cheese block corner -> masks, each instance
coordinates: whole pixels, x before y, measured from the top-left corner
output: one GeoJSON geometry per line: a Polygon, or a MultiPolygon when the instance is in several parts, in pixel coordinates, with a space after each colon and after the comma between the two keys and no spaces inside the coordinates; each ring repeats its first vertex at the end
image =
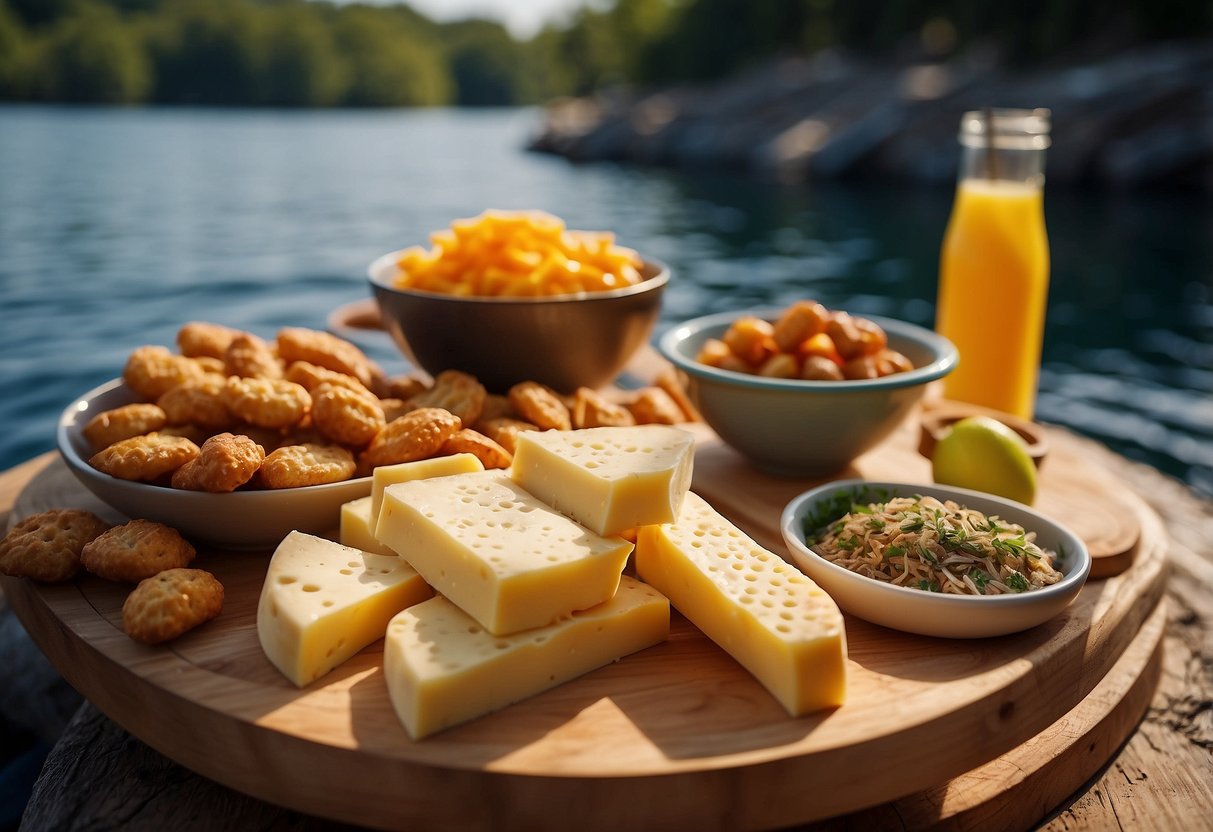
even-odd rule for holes
{"type": "Polygon", "coordinates": [[[667,639],[669,630],[669,602],[659,592],[625,575],[615,595],[605,603],[561,619],[549,626],[507,636],[493,636],[442,595],[400,612],[389,624],[384,646],[384,674],[393,707],[409,735],[416,740],[512,704],[667,639]]]}
{"type": "Polygon", "coordinates": [[[372,519],[372,496],[367,496],[344,503],[341,508],[339,532],[339,543],[368,553],[395,556],[394,552],[375,537],[372,519]]]}
{"type": "Polygon", "coordinates": [[[674,607],[758,679],[793,717],[842,704],[845,698],[847,653],[843,616],[835,603],[818,585],[792,565],[758,545],[693,492],[688,494],[676,523],[641,528],[634,558],[638,576],[666,595],[674,607]]]}
{"type": "Polygon", "coordinates": [[[461,453],[377,467],[372,470],[372,488],[369,512],[369,528],[374,534],[381,509],[384,489],[392,484],[484,470],[483,465],[477,457],[469,453],[461,453]]]}
{"type": "Polygon", "coordinates": [[[622,538],[598,536],[557,512],[513,482],[505,471],[493,470],[394,484],[386,488],[377,531],[379,539],[407,560],[437,592],[443,594],[492,633],[500,635],[545,626],[571,612],[588,608],[612,598],[633,545],[622,538]]]}
{"type": "Polygon", "coordinates": [[[566,431],[524,432],[519,435],[510,473],[512,478],[533,495],[600,535],[614,535],[631,528],[674,521],[691,483],[695,439],[689,432],[662,424],[625,427],[605,427],[566,431]]]}
{"type": "Polygon", "coordinates": [[[369,553],[294,530],[278,546],[269,563],[257,610],[257,633],[263,651],[272,664],[296,686],[305,687],[384,635],[388,621],[400,610],[431,597],[433,591],[409,565],[398,556],[369,553]]]}

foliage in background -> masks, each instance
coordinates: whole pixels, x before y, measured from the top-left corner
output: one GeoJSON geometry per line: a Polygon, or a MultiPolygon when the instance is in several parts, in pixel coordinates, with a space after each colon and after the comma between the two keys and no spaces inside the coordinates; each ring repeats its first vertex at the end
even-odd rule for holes
{"type": "Polygon", "coordinates": [[[406,6],[283,0],[0,0],[0,99],[116,104],[157,103],[253,106],[483,106],[529,103],[560,95],[584,94],[616,85],[646,86],[716,78],[778,53],[809,53],[836,46],[879,57],[945,59],[978,49],[1010,65],[1048,61],[1076,53],[1105,52],[1149,40],[1213,35],[1213,5],[1185,0],[900,0],[619,0],[589,3],[563,24],[550,26],[523,44],[497,23],[480,19],[439,25],[406,6]]]}

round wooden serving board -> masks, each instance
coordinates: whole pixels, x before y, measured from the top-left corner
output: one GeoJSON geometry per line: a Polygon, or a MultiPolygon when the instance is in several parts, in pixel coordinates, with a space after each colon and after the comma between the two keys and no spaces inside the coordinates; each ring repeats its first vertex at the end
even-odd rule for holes
{"type": "MultiPolygon", "coordinates": [[[[1156,516],[1131,493],[1116,494],[1118,509],[1131,512],[1138,534],[1120,575],[1089,582],[1075,603],[1058,618],[1025,633],[996,639],[949,641],[902,634],[848,617],[849,685],[847,704],[836,710],[792,720],[748,673],[677,614],[669,641],[496,713],[414,744],[392,712],[381,670],[379,642],[302,692],[285,681],[261,654],[255,631],[255,611],[268,554],[203,551],[196,564],[214,572],[227,589],[221,616],[166,647],[145,647],[121,632],[121,605],[129,588],[87,576],[57,587],[4,578],[3,589],[29,631],[70,683],[133,734],[195,771],[249,794],[313,814],[371,826],[419,828],[759,828],[803,823],[904,798],[938,820],[949,813],[929,801],[953,777],[986,796],[968,807],[998,805],[984,766],[1019,765],[1024,779],[1048,768],[1031,742],[1056,722],[1123,729],[1156,662],[1166,539],[1156,516]]],[[[702,431],[694,488],[760,541],[781,554],[777,519],[785,501],[812,483],[776,480],[760,475],[702,431]]],[[[13,518],[53,506],[97,507],[57,459],[37,473],[18,499],[13,518]]],[[[923,472],[908,429],[856,463],[854,474],[912,481],[923,472]]],[[[1102,474],[1060,443],[1048,460],[1058,471],[1042,478],[1042,511],[1059,510],[1068,498],[1053,490],[1071,466],[1081,482],[1102,474]]]]}

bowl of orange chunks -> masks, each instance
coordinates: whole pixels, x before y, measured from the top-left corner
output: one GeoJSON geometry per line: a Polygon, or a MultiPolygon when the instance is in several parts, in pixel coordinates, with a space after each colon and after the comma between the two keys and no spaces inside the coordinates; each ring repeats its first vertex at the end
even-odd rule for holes
{"type": "Polygon", "coordinates": [[[948,339],[914,324],[877,316],[863,318],[828,309],[814,301],[801,301],[784,308],[721,313],[690,320],[665,332],[658,344],[661,353],[686,375],[691,402],[720,437],[764,472],[790,477],[818,476],[838,472],[893,432],[923,395],[927,385],[953,371],[959,358],[956,348],[948,339]]]}
{"type": "Polygon", "coordinates": [[[432,233],[430,247],[415,246],[383,255],[369,266],[369,279],[385,328],[410,361],[432,375],[454,368],[476,375],[489,390],[502,391],[524,380],[537,381],[564,393],[581,387],[598,388],[614,379],[641,345],[647,342],[658,317],[663,291],[670,277],[667,267],[616,243],[612,233],[569,230],[561,219],[541,211],[487,211],[474,218],[455,220],[449,228],[432,233]]]}

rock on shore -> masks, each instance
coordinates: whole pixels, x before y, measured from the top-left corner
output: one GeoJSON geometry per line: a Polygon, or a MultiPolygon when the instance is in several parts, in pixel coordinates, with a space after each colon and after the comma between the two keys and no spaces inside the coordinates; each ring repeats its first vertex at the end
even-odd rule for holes
{"type": "Polygon", "coordinates": [[[1047,107],[1053,111],[1053,143],[1046,160],[1050,185],[1091,185],[1121,189],[1161,186],[1213,191],[1213,42],[1203,41],[1143,46],[1103,60],[1030,72],[981,67],[977,61],[900,66],[882,65],[831,52],[809,59],[780,57],[715,85],[676,87],[641,95],[614,91],[589,98],[559,100],[547,105],[543,126],[529,148],[579,161],[615,160],[671,167],[733,169],[785,182],[847,177],[942,183],[954,182],[960,155],[956,137],[962,112],[983,107],[1047,107]]]}

